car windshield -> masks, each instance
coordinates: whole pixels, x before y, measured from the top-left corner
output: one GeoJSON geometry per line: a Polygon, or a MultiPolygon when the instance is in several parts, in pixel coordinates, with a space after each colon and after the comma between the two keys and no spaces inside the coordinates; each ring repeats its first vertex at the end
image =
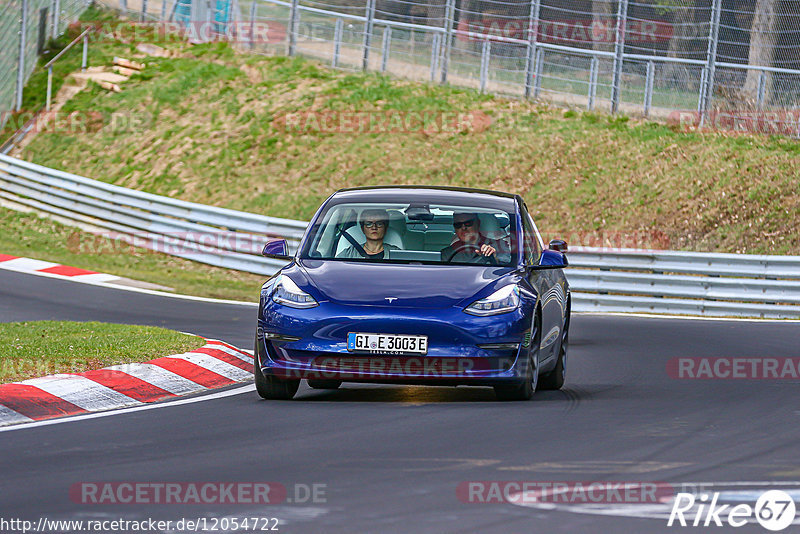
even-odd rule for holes
{"type": "Polygon", "coordinates": [[[511,213],[498,209],[466,205],[447,205],[443,204],[352,202],[330,206],[321,215],[319,220],[311,229],[300,256],[305,259],[320,259],[358,261],[376,261],[392,263],[412,263],[513,266],[515,259],[515,217],[511,213]]]}

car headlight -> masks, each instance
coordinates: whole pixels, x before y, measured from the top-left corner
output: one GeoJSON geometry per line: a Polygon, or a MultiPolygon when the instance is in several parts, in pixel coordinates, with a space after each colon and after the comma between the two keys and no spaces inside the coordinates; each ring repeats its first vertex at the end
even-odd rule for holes
{"type": "Polygon", "coordinates": [[[519,290],[516,284],[512,284],[503,287],[485,298],[476,301],[469,305],[464,311],[472,315],[483,316],[493,315],[507,313],[517,309],[520,303],[519,290]]]}
{"type": "Polygon", "coordinates": [[[294,308],[311,308],[319,305],[317,301],[310,295],[302,290],[288,277],[284,275],[280,275],[274,284],[274,289],[272,293],[272,300],[277,303],[294,308]]]}

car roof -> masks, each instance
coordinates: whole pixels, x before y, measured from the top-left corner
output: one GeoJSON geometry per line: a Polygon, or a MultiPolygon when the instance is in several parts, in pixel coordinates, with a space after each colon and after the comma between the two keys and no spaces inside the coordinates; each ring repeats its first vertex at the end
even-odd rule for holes
{"type": "Polygon", "coordinates": [[[343,188],[336,191],[337,194],[346,192],[365,191],[374,192],[382,190],[392,190],[392,192],[397,192],[397,190],[428,190],[446,192],[460,193],[483,194],[512,199],[517,197],[517,195],[505,192],[484,189],[446,186],[409,185],[382,185],[380,186],[365,186],[350,188],[343,188]]]}

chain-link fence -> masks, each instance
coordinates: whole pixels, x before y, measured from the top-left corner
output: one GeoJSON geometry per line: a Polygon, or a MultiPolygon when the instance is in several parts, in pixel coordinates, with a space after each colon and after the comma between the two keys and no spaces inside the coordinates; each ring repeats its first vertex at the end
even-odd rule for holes
{"type": "Polygon", "coordinates": [[[74,22],[89,5],[88,0],[7,0],[0,8],[0,128],[2,128],[12,112],[19,111],[22,105],[22,93],[24,85],[37,65],[38,57],[45,49],[48,39],[57,37],[65,31],[70,23],[74,22]]]}
{"type": "Polygon", "coordinates": [[[375,70],[409,78],[471,87],[494,93],[546,100],[566,105],[669,119],[687,127],[703,126],[798,135],[800,131],[800,0],[149,0],[103,0],[131,13],[131,18],[180,22],[188,26],[211,21],[213,31],[195,32],[210,38],[232,38],[258,53],[312,56],[341,69],[375,70]]]}

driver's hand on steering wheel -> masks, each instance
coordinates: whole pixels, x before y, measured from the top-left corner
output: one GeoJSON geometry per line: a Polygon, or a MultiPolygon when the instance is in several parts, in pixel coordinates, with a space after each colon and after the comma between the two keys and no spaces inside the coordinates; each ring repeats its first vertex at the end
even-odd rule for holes
{"type": "Polygon", "coordinates": [[[487,244],[482,244],[479,250],[479,253],[484,256],[491,256],[495,254],[497,250],[493,247],[487,244]]]}

